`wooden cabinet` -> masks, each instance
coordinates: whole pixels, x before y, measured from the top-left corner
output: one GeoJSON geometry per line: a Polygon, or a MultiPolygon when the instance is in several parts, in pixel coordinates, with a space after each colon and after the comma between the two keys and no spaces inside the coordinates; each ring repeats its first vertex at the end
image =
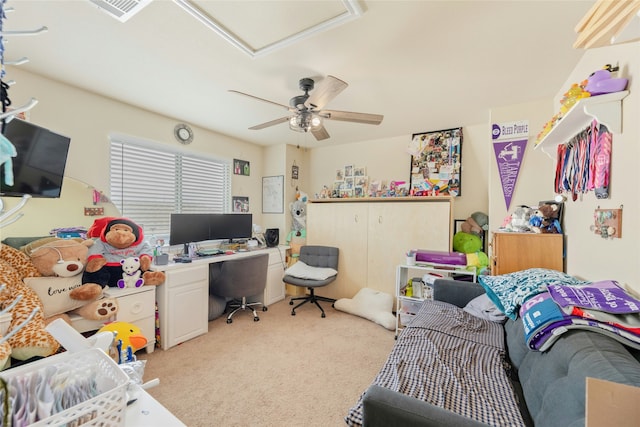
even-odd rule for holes
{"type": "Polygon", "coordinates": [[[498,275],[531,268],[546,268],[564,272],[564,239],[562,234],[548,234],[501,232],[495,232],[492,239],[491,250],[491,275],[498,275]]]}
{"type": "Polygon", "coordinates": [[[352,298],[360,289],[367,287],[395,295],[395,267],[404,262],[406,252],[411,249],[426,249],[440,251],[449,251],[451,246],[451,233],[452,221],[451,198],[446,197],[394,199],[354,199],[330,201],[313,201],[307,205],[307,244],[337,246],[340,250],[337,281],[323,288],[321,294],[331,298],[352,298]]]}

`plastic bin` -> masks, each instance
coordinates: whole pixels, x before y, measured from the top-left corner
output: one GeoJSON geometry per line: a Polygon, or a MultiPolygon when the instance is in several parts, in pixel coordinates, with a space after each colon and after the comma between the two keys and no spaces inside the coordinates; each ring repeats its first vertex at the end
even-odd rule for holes
{"type": "MultiPolygon", "coordinates": [[[[8,384],[9,394],[16,391],[16,382],[41,375],[45,378],[53,378],[49,371],[54,370],[60,375],[78,373],[80,378],[83,370],[94,373],[96,393],[94,397],[31,424],[30,427],[55,426],[87,426],[120,427],[125,425],[128,377],[112,359],[99,349],[92,349],[75,353],[67,352],[43,359],[1,372],[0,376],[8,384]]],[[[0,424],[4,424],[4,411],[0,407],[0,424]]],[[[13,414],[13,406],[14,400],[10,398],[9,414],[13,414]]],[[[38,397],[28,395],[26,399],[36,401],[38,397]]],[[[0,391],[0,400],[4,400],[4,391],[0,391]]]]}
{"type": "Polygon", "coordinates": [[[417,314],[422,305],[424,301],[417,299],[403,298],[401,301],[401,313],[403,312],[407,314],[411,314],[413,315],[417,314]]]}

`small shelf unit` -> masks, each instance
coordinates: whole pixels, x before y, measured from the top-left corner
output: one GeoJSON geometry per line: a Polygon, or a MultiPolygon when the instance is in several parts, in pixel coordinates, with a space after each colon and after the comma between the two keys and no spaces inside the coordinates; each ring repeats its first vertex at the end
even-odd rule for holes
{"type": "Polygon", "coordinates": [[[621,91],[612,93],[594,96],[582,99],[575,104],[571,110],[561,118],[549,132],[535,145],[535,149],[539,148],[551,158],[555,158],[556,153],[553,149],[559,144],[563,144],[589,125],[594,118],[600,123],[606,125],[609,130],[614,133],[622,133],[622,99],[628,95],[630,91],[621,91]],[[550,148],[554,152],[548,152],[550,148]]]}
{"type": "Polygon", "coordinates": [[[396,267],[396,287],[395,291],[396,299],[396,327],[395,338],[397,338],[401,329],[405,326],[406,322],[403,322],[403,318],[409,318],[415,315],[422,304],[427,299],[431,299],[431,297],[423,298],[408,297],[401,294],[401,290],[408,282],[410,272],[422,275],[429,273],[433,273],[439,276],[446,277],[451,277],[454,275],[462,275],[469,276],[474,283],[477,278],[477,272],[475,268],[469,269],[469,266],[463,266],[436,264],[427,264],[419,263],[415,265],[400,264],[396,267]]]}

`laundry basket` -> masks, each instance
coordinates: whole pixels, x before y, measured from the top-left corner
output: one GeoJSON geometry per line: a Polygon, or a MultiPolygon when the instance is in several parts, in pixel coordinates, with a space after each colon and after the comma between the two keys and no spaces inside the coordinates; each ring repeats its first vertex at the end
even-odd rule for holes
{"type": "MultiPolygon", "coordinates": [[[[41,413],[28,420],[29,426],[91,426],[114,427],[125,425],[126,402],[126,394],[129,378],[111,358],[98,348],[74,353],[67,352],[1,372],[0,377],[6,383],[9,394],[9,417],[21,406],[16,396],[20,392],[24,401],[29,402],[27,408],[32,413],[37,412],[39,406],[41,413]],[[78,398],[77,389],[90,390],[86,394],[88,398],[72,405],[64,405],[71,401],[70,396],[78,398]],[[49,393],[44,391],[43,383],[49,384],[49,393]],[[39,401],[52,402],[51,405],[38,405],[39,401]],[[74,384],[74,391],[70,390],[69,384],[74,384]]],[[[0,409],[0,426],[8,424],[1,404],[0,409]]],[[[0,403],[5,401],[5,390],[0,390],[0,403]]]]}

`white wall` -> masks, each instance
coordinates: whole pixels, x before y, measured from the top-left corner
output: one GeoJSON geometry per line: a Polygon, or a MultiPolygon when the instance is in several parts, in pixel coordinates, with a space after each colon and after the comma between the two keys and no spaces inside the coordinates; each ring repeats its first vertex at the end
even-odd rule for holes
{"type": "MultiPolygon", "coordinates": [[[[623,130],[621,134],[614,134],[612,152],[610,198],[599,200],[590,192],[579,197],[576,201],[568,200],[565,205],[564,223],[566,247],[566,272],[589,280],[614,279],[626,284],[640,292],[640,232],[638,223],[640,196],[640,150],[638,142],[640,131],[638,122],[640,95],[634,87],[634,83],[640,74],[639,43],[588,50],[552,101],[543,101],[493,109],[491,123],[528,119],[531,131],[531,136],[512,202],[512,208],[520,204],[531,204],[554,197],[553,184],[555,173],[555,157],[551,159],[539,149],[533,150],[535,136],[546,122],[559,110],[560,100],[571,84],[582,81],[594,71],[609,63],[620,63],[620,76],[629,78],[630,95],[623,100],[623,130]],[[596,208],[618,208],[623,205],[623,230],[621,239],[605,240],[593,233],[589,228],[594,222],[593,213],[596,208]]],[[[492,229],[500,225],[499,217],[507,215],[495,163],[492,159],[490,182],[490,205],[492,229]]]]}
{"type": "MultiPolygon", "coordinates": [[[[20,70],[19,67],[9,67],[8,75],[17,82],[8,92],[14,106],[20,106],[34,96],[39,102],[29,113],[32,122],[72,138],[65,175],[74,178],[109,194],[109,147],[108,134],[113,133],[123,134],[173,147],[182,147],[173,137],[173,129],[178,120],[156,114],[20,70]]],[[[264,148],[256,145],[192,126],[195,136],[193,143],[183,148],[190,151],[196,151],[231,162],[235,158],[249,161],[251,168],[250,176],[232,175],[232,195],[249,197],[251,212],[254,216],[254,223],[261,224],[263,220],[261,210],[262,201],[261,178],[266,172],[262,168],[273,163],[272,159],[264,160],[264,148]]],[[[65,199],[67,189],[63,186],[61,199],[31,201],[24,211],[41,229],[55,223],[57,227],[79,225],[74,218],[78,212],[83,212],[83,206],[90,204],[90,199],[80,204],[65,199]],[[65,205],[74,212],[67,210],[63,213],[57,209],[57,205],[65,205]]],[[[0,230],[0,237],[23,235],[26,221],[23,219],[0,230]]],[[[21,199],[4,196],[5,210],[13,207],[21,199]]],[[[270,168],[268,174],[281,174],[279,169],[270,168]]]]}

